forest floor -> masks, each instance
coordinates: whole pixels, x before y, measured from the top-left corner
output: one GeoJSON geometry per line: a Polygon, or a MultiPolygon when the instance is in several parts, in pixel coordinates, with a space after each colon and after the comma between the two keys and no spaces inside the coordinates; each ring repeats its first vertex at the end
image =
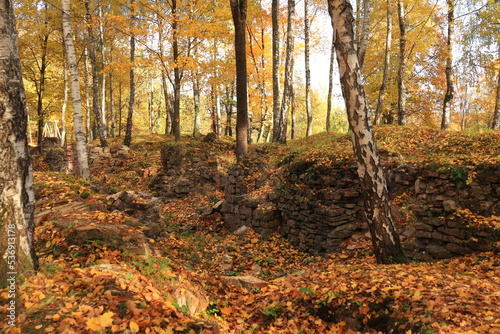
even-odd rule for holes
{"type": "MultiPolygon", "coordinates": [[[[43,170],[35,171],[35,187],[39,209],[47,210],[66,204],[84,205],[91,211],[58,212],[36,227],[36,243],[41,269],[18,287],[19,306],[15,328],[6,324],[6,290],[0,291],[0,333],[329,333],[483,333],[500,334],[500,254],[482,253],[434,262],[416,262],[400,265],[376,265],[368,237],[350,241],[343,251],[323,257],[316,257],[299,251],[278,235],[263,237],[251,231],[242,235],[235,235],[222,228],[220,217],[209,220],[196,213],[222,198],[222,193],[196,194],[162,205],[166,236],[148,240],[155,251],[150,258],[137,257],[97,241],[76,247],[69,244],[53,224],[54,220],[76,221],[83,219],[92,224],[121,224],[127,219],[127,215],[106,210],[108,194],[123,190],[148,191],[153,175],[136,172],[145,168],[160,168],[160,150],[167,140],[164,136],[149,136],[134,139],[131,152],[115,173],[109,174],[92,167],[93,185],[69,175],[43,170]],[[254,281],[248,290],[229,283],[228,277],[253,276],[263,281],[254,281]],[[224,276],[220,268],[229,259],[234,269],[224,276]]],[[[454,134],[425,130],[391,128],[378,133],[380,146],[410,160],[433,159],[440,162],[499,163],[500,134],[454,134]],[[458,151],[467,146],[468,154],[458,151]]],[[[309,139],[290,142],[286,148],[273,145],[273,156],[286,152],[313,155],[323,150],[344,157],[351,156],[347,137],[322,134],[309,139]],[[336,137],[345,139],[341,145],[336,137]]],[[[232,152],[227,152],[227,162],[235,161],[232,152]]]]}

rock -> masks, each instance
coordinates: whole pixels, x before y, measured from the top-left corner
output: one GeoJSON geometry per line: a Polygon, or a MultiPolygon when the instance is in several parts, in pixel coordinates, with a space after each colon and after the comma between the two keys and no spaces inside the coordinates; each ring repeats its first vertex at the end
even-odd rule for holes
{"type": "Polygon", "coordinates": [[[436,245],[426,245],[426,251],[435,258],[442,259],[448,258],[452,258],[453,254],[448,250],[444,247],[436,245]]]}
{"type": "Polygon", "coordinates": [[[233,232],[234,235],[238,236],[242,236],[247,234],[249,230],[249,228],[248,227],[244,225],[244,226],[239,227],[236,231],[233,232]]]}
{"type": "Polygon", "coordinates": [[[457,207],[457,203],[455,201],[451,200],[447,200],[443,201],[443,206],[445,211],[450,212],[455,211],[457,207]]]}
{"type": "Polygon", "coordinates": [[[251,267],[251,268],[253,272],[253,274],[257,276],[262,274],[263,271],[262,270],[261,266],[256,263],[254,263],[251,267]]]}
{"type": "Polygon", "coordinates": [[[236,286],[237,288],[249,290],[255,289],[259,289],[264,287],[268,284],[267,282],[252,276],[248,275],[246,276],[238,276],[224,277],[226,283],[230,285],[236,286]]]}

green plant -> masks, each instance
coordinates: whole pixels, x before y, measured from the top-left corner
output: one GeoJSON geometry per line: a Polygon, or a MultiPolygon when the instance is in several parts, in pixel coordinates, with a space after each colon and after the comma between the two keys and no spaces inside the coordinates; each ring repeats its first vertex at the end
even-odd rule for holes
{"type": "Polygon", "coordinates": [[[268,307],[264,310],[261,311],[262,314],[276,318],[277,318],[282,314],[283,310],[283,308],[281,302],[277,302],[276,304],[268,307]]]}
{"type": "Polygon", "coordinates": [[[310,296],[314,296],[317,294],[310,289],[311,288],[305,287],[300,287],[299,292],[310,295],[310,296]]]}

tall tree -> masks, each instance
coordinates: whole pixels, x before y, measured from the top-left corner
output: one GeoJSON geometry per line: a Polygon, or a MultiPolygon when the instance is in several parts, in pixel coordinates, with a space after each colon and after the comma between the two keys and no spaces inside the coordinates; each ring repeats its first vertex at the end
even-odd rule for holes
{"type": "Polygon", "coordinates": [[[84,132],[83,129],[83,121],[81,103],[79,78],[78,75],[78,66],[76,58],[70,22],[70,0],[62,0],[62,18],[64,42],[67,59],[70,75],[71,89],[74,120],[74,130],[76,142],[76,147],[78,163],[78,170],[80,177],[89,180],[90,176],[87,152],[84,132]]]}
{"type": "Polygon", "coordinates": [[[398,125],[406,125],[406,118],[407,114],[406,107],[406,94],[407,96],[406,87],[406,42],[407,44],[406,35],[406,14],[405,5],[403,0],[398,0],[397,5],[398,10],[399,28],[400,37],[399,42],[399,56],[398,79],[398,125]]]}
{"type": "Polygon", "coordinates": [[[135,100],[135,64],[135,53],[136,41],[135,34],[133,30],[135,19],[135,0],[131,0],[130,13],[130,19],[132,27],[130,37],[130,65],[129,76],[130,80],[129,99],[128,112],[127,117],[126,130],[124,140],[124,145],[130,146],[132,137],[133,120],[133,116],[135,100]]]}
{"type": "Polygon", "coordinates": [[[496,94],[494,111],[492,123],[491,128],[494,130],[500,130],[500,70],[497,76],[497,81],[496,94]]]}
{"type": "Polygon", "coordinates": [[[328,93],[327,104],[326,127],[326,131],[329,132],[331,131],[331,113],[332,109],[333,87],[333,76],[334,72],[335,54],[335,34],[332,33],[332,36],[330,49],[329,72],[328,93]]]}
{"type": "Polygon", "coordinates": [[[248,133],[248,113],[247,90],[247,75],[246,52],[246,30],[247,0],[230,0],[230,4],[235,31],[235,40],[236,76],[236,95],[237,99],[236,104],[237,109],[236,120],[236,155],[239,160],[248,153],[248,143],[247,139],[248,133]]]}
{"type": "Polygon", "coordinates": [[[358,55],[360,66],[363,67],[364,62],[369,41],[370,33],[369,35],[370,29],[370,16],[372,8],[372,0],[362,0],[362,13],[363,13],[362,17],[360,33],[358,37],[358,45],[359,43],[358,51],[358,55]]]}
{"type": "Polygon", "coordinates": [[[173,132],[176,141],[180,141],[181,137],[180,118],[180,110],[181,88],[182,75],[179,62],[180,62],[179,45],[179,38],[178,13],[177,0],[172,0],[171,8],[172,12],[173,19],[172,28],[172,35],[173,40],[172,45],[172,50],[174,65],[174,91],[173,104],[172,127],[173,132]]]}
{"type": "MultiPolygon", "coordinates": [[[[293,111],[295,101],[294,80],[294,44],[295,36],[294,32],[295,28],[295,21],[296,13],[295,9],[296,5],[296,0],[288,0],[288,15],[286,35],[285,68],[283,95],[280,113],[283,119],[283,123],[280,129],[280,142],[284,143],[286,142],[287,124],[287,118],[291,111],[293,111]]],[[[293,135],[294,128],[292,125],[292,139],[293,135]]],[[[292,122],[294,119],[292,114],[292,116],[292,122]]]]}
{"type": "Polygon", "coordinates": [[[94,114],[94,119],[96,123],[98,134],[100,141],[101,147],[107,147],[108,145],[106,135],[106,130],[102,121],[101,101],[100,100],[99,85],[98,68],[96,52],[96,39],[94,35],[93,28],[93,18],[91,9],[90,4],[90,0],[85,1],[86,14],[86,18],[88,38],[88,47],[90,63],[91,67],[92,79],[92,107],[94,114]]]}
{"type": "Polygon", "coordinates": [[[445,49],[446,65],[445,73],[446,77],[446,90],[444,98],[443,105],[441,127],[442,130],[446,130],[449,128],[451,117],[451,111],[453,102],[454,92],[453,60],[453,45],[454,41],[455,19],[454,10],[455,4],[455,0],[447,0],[447,40],[445,49]]]}
{"type": "Polygon", "coordinates": [[[272,0],[272,70],[273,92],[273,142],[286,142],[286,115],[282,114],[280,104],[280,79],[279,75],[280,59],[280,42],[279,19],[279,0],[272,0]]]}
{"type": "MultiPolygon", "coordinates": [[[[0,157],[0,185],[0,233],[0,286],[17,286],[19,278],[30,275],[37,267],[37,259],[34,249],[34,208],[35,198],[32,183],[32,171],[27,139],[27,115],[25,94],[21,74],[21,67],[12,1],[6,0],[0,0],[0,157]]],[[[9,296],[14,303],[19,296],[9,296]]]]}
{"type": "Polygon", "coordinates": [[[354,37],[352,6],[348,0],[327,0],[335,36],[335,45],[340,73],[342,93],[344,97],[354,151],[358,167],[357,171],[364,196],[365,211],[372,238],[373,248],[377,261],[384,264],[407,262],[406,258],[393,222],[385,177],[380,160],[369,118],[364,88],[362,84],[360,67],[354,37]]]}
{"type": "Polygon", "coordinates": [[[312,131],[313,115],[311,107],[311,99],[310,95],[311,91],[311,81],[310,58],[310,26],[311,22],[309,14],[309,0],[304,0],[304,49],[305,71],[305,101],[307,120],[306,136],[312,135],[312,131]]]}
{"type": "Polygon", "coordinates": [[[41,43],[42,52],[40,62],[37,62],[39,73],[39,80],[35,84],[37,92],[37,104],[38,126],[38,144],[41,149],[41,145],[43,138],[43,133],[45,120],[44,99],[45,92],[46,74],[49,63],[48,54],[48,43],[51,32],[49,28],[48,17],[48,4],[44,0],[43,4],[44,26],[44,32],[40,39],[41,43]]]}
{"type": "Polygon", "coordinates": [[[389,76],[390,57],[390,53],[392,41],[392,11],[391,0],[387,0],[386,3],[387,8],[386,11],[387,15],[386,22],[386,38],[384,58],[384,63],[382,83],[381,83],[378,97],[375,115],[374,120],[374,124],[378,125],[383,111],[384,103],[386,92],[389,76]]]}
{"type": "Polygon", "coordinates": [[[192,135],[196,138],[201,136],[201,116],[200,111],[201,107],[200,94],[200,81],[199,77],[195,76],[194,77],[192,81],[193,89],[193,96],[194,112],[193,131],[192,135]]]}

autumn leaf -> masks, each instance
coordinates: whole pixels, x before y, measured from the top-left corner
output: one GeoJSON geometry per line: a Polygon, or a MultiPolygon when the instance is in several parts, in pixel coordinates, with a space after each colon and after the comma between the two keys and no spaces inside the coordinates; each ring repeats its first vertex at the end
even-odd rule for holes
{"type": "Polygon", "coordinates": [[[129,328],[134,332],[139,332],[139,326],[136,322],[135,323],[132,319],[129,324],[129,328]]]}
{"type": "Polygon", "coordinates": [[[101,315],[87,320],[86,324],[86,328],[92,330],[96,331],[100,331],[106,328],[111,326],[113,322],[113,318],[114,312],[109,311],[101,315]]]}

